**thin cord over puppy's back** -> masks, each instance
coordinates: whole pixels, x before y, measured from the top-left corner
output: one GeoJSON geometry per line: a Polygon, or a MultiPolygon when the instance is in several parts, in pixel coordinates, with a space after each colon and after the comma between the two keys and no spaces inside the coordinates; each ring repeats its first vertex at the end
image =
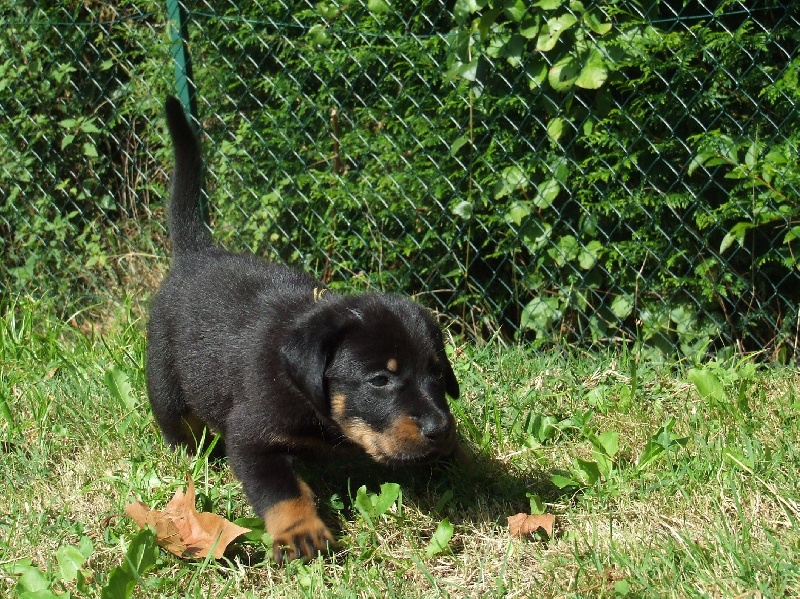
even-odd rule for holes
{"type": "Polygon", "coordinates": [[[199,251],[212,246],[211,234],[204,222],[200,207],[203,179],[203,164],[200,144],[194,129],[188,120],[181,104],[177,98],[171,96],[166,99],[166,112],[168,128],[173,145],[175,165],[172,177],[170,205],[168,211],[168,222],[173,255],[199,251]]]}

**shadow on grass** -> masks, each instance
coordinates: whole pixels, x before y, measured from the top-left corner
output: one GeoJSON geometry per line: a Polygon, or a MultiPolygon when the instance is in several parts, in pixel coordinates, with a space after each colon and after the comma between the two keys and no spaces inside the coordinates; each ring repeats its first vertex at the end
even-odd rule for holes
{"type": "MultiPolygon", "coordinates": [[[[311,487],[317,497],[320,515],[343,547],[351,544],[342,524],[358,519],[359,515],[354,505],[358,489],[364,485],[369,493],[379,493],[382,483],[395,483],[401,486],[404,506],[428,515],[435,521],[448,518],[452,525],[472,530],[483,529],[488,525],[507,526],[507,517],[522,512],[529,513],[530,505],[526,493],[535,493],[546,502],[554,501],[564,493],[552,484],[548,472],[534,469],[521,470],[461,443],[453,456],[428,464],[404,466],[387,466],[376,463],[366,455],[356,451],[297,461],[298,473],[311,487]],[[332,505],[332,497],[338,497],[339,506],[332,505]]],[[[270,559],[271,552],[261,544],[234,544],[227,556],[235,556],[244,564],[257,565],[270,559]]],[[[227,460],[215,452],[211,468],[220,472],[228,467],[227,460]]],[[[457,554],[461,548],[455,546],[450,549],[457,554]]]]}
{"type": "Polygon", "coordinates": [[[549,473],[533,469],[522,471],[509,464],[503,463],[462,443],[454,456],[429,464],[392,467],[374,463],[368,456],[352,456],[345,460],[334,460],[326,464],[305,464],[301,472],[319,497],[321,510],[327,522],[335,523],[337,519],[335,511],[324,499],[338,494],[345,507],[338,512],[348,521],[358,517],[353,504],[358,488],[364,485],[368,492],[378,493],[381,485],[388,482],[400,484],[403,494],[403,504],[414,508],[436,519],[447,517],[452,524],[481,529],[485,524],[497,523],[506,527],[506,517],[521,512],[529,513],[530,505],[526,493],[538,494],[544,501],[554,500],[564,493],[550,482],[549,473]]]}

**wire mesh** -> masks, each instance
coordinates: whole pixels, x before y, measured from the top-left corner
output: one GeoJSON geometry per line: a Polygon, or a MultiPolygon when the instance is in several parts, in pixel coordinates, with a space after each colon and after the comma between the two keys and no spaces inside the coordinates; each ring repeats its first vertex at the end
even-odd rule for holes
{"type": "MultiPolygon", "coordinates": [[[[344,291],[371,288],[407,293],[444,315],[452,330],[480,340],[498,336],[541,346],[571,343],[591,349],[622,343],[656,355],[702,356],[708,352],[751,351],[787,363],[800,357],[799,176],[800,23],[792,2],[604,2],[500,0],[214,1],[186,5],[186,40],[208,165],[208,204],[214,236],[226,246],[297,264],[344,291]]],[[[146,298],[165,270],[168,241],[162,223],[169,155],[160,114],[163,97],[176,88],[166,1],[0,2],[0,143],[4,152],[0,167],[3,294],[45,294],[72,311],[116,297],[146,298]]]]}

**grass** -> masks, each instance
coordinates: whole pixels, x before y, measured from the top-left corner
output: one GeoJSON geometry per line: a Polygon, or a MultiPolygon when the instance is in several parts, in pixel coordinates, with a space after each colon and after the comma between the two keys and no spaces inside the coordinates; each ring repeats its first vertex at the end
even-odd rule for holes
{"type": "Polygon", "coordinates": [[[239,544],[230,558],[184,562],[160,550],[123,515],[124,505],[136,498],[160,508],[193,476],[203,508],[233,519],[252,515],[227,466],[166,449],[148,411],[143,379],[144,325],[123,305],[101,334],[76,318],[65,324],[50,316],[47,307],[21,299],[4,303],[0,335],[0,596],[97,596],[244,597],[630,596],[634,597],[705,596],[800,596],[800,376],[795,369],[762,366],[743,358],[700,364],[651,363],[627,354],[536,353],[521,347],[462,345],[453,350],[463,398],[453,404],[463,441],[474,453],[472,459],[413,471],[387,469],[367,462],[326,464],[305,472],[324,513],[342,543],[335,558],[279,567],[268,562],[268,546],[260,536],[239,544]],[[546,542],[510,538],[506,517],[541,507],[556,515],[556,537],[546,542]],[[112,594],[111,582],[120,575],[131,584],[112,594]],[[444,543],[443,551],[430,541],[435,534],[444,543]]]}

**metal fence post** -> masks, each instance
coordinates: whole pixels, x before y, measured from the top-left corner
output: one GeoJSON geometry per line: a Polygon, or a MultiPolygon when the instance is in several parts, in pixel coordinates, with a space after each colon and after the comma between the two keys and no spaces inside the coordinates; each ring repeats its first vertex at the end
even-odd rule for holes
{"type": "MultiPolygon", "coordinates": [[[[175,70],[175,87],[177,96],[181,102],[185,111],[195,122],[199,123],[196,99],[196,88],[194,82],[191,59],[186,44],[188,37],[188,30],[186,12],[181,0],[167,0],[167,7],[170,25],[171,49],[175,70]]],[[[204,221],[208,224],[208,207],[206,195],[202,195],[200,202],[200,211],[204,221]]]]}
{"type": "Polygon", "coordinates": [[[175,76],[176,92],[184,107],[185,111],[195,118],[197,117],[196,94],[193,77],[191,60],[185,42],[188,36],[186,12],[180,0],[167,0],[167,7],[170,23],[171,48],[175,69],[175,76]]]}

